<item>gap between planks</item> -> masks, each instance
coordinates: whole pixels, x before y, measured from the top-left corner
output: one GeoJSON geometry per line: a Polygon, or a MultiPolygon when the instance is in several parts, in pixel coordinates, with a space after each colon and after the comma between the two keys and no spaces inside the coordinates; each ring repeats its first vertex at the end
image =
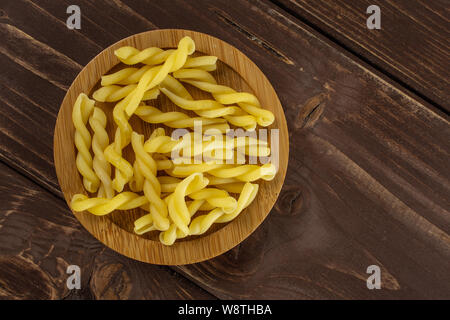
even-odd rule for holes
{"type": "Polygon", "coordinates": [[[375,63],[371,62],[368,58],[352,49],[341,41],[340,41],[324,30],[306,18],[302,16],[279,1],[277,0],[267,0],[272,4],[289,15],[310,28],[317,33],[321,35],[336,46],[342,49],[352,56],[351,59],[360,64],[360,61],[364,63],[372,68],[371,72],[375,71],[383,75],[399,86],[399,91],[417,101],[426,107],[436,112],[441,115],[449,116],[450,112],[444,107],[432,99],[415,89],[399,78],[375,63]],[[419,101],[423,99],[423,102],[419,101]]]}

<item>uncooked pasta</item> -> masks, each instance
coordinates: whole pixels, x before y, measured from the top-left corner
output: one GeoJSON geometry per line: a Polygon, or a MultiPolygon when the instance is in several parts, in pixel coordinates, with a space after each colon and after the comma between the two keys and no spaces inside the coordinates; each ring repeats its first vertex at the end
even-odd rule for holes
{"type": "Polygon", "coordinates": [[[195,56],[195,42],[189,37],[184,37],[179,42],[177,48],[165,50],[157,47],[139,49],[129,46],[120,47],[113,52],[123,67],[103,76],[91,99],[84,93],[80,93],[74,104],[72,116],[76,154],[76,165],[86,192],[72,196],[71,207],[76,212],[86,211],[99,216],[107,215],[117,210],[122,211],[134,210],[140,217],[134,221],[133,229],[136,234],[155,232],[162,244],[169,246],[190,236],[201,235],[211,231],[213,225],[227,223],[237,218],[256,198],[259,189],[258,180],[271,181],[275,176],[278,168],[270,162],[252,163],[250,159],[272,155],[268,141],[256,138],[256,126],[267,127],[275,121],[272,112],[263,108],[255,94],[235,90],[228,86],[218,84],[212,73],[219,68],[216,56],[195,56]],[[162,98],[174,105],[171,109],[161,110],[155,102],[162,98]],[[200,90],[210,98],[197,98],[189,91],[190,85],[200,90]],[[246,129],[251,134],[242,136],[229,136],[231,131],[240,128],[246,129]],[[108,123],[107,114],[111,114],[112,123],[108,123]],[[108,132],[114,133],[110,138],[108,132]]]}

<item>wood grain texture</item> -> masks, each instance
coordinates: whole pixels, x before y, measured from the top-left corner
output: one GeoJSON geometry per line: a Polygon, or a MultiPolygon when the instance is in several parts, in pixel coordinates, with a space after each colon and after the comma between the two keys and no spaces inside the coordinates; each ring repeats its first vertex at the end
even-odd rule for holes
{"type": "MultiPolygon", "coordinates": [[[[91,5],[83,14],[94,22],[97,14],[117,18],[117,25],[110,24],[109,31],[120,35],[106,44],[100,44],[102,29],[93,25],[90,30],[70,31],[64,26],[65,16],[61,11],[59,1],[36,1],[34,6],[23,0],[3,2],[0,21],[26,33],[36,40],[68,57],[83,66],[105,47],[126,36],[154,28],[134,19],[137,14],[157,28],[183,28],[196,30],[214,35],[237,47],[253,60],[269,78],[282,102],[290,130],[290,163],[284,187],[277,203],[267,219],[249,238],[236,248],[210,261],[183,268],[174,268],[219,298],[346,298],[424,298],[450,298],[449,277],[449,185],[448,158],[450,148],[448,140],[449,130],[448,118],[433,112],[428,104],[419,102],[394,82],[344,51],[301,22],[267,1],[207,1],[110,1],[76,1],[82,7],[91,5]],[[366,266],[376,263],[382,270],[382,290],[366,290],[366,266]],[[123,24],[131,32],[124,35],[123,24]]],[[[27,88],[16,96],[9,90],[0,89],[0,98],[15,108],[0,107],[6,117],[0,117],[0,154],[4,160],[56,194],[57,181],[52,164],[52,135],[58,107],[65,92],[6,56],[0,56],[3,60],[0,84],[13,88],[27,88]],[[25,136],[26,129],[34,128],[36,134],[25,136]],[[47,163],[31,153],[49,159],[47,163]]],[[[35,69],[44,74],[66,67],[58,63],[50,71],[39,64],[43,61],[36,60],[35,69]]],[[[66,74],[65,83],[69,85],[77,74],[66,74]]],[[[30,59],[37,51],[32,52],[23,59],[30,59]]]]}
{"type": "MultiPolygon", "coordinates": [[[[215,226],[208,232],[201,236],[187,238],[168,246],[161,243],[156,232],[152,232],[143,236],[135,234],[133,221],[148,213],[141,208],[127,212],[117,210],[106,216],[96,216],[86,212],[73,212],[86,229],[107,246],[131,258],[150,263],[165,265],[183,265],[207,260],[231,249],[250,235],[265,218],[272,208],[281,190],[286,173],[289,155],[289,140],[286,122],[282,107],[272,86],[256,65],[238,50],[224,42],[207,34],[178,29],[165,29],[141,33],[122,40],[104,50],[86,65],[71,85],[61,105],[56,124],[54,138],[54,160],[59,183],[68,205],[75,194],[86,194],[82,182],[82,178],[77,169],[74,139],[75,131],[72,120],[73,105],[80,93],[89,94],[98,87],[101,76],[107,73],[120,62],[114,54],[114,50],[124,46],[132,46],[142,50],[150,47],[175,48],[183,37],[190,36],[195,43],[197,54],[218,56],[217,70],[213,74],[221,84],[231,87],[239,92],[250,92],[256,95],[264,109],[272,111],[276,120],[266,129],[279,131],[279,141],[273,142],[277,144],[277,154],[279,165],[275,178],[270,181],[258,181],[259,190],[254,202],[229,223],[215,226]]],[[[109,117],[108,135],[113,140],[115,129],[112,113],[114,103],[100,105],[109,117]]],[[[157,126],[151,126],[140,120],[133,129],[144,135],[147,139],[157,126]]],[[[166,100],[157,107],[163,111],[180,110],[166,100]]],[[[208,99],[208,95],[189,87],[194,99],[208,99]]],[[[125,159],[132,163],[134,154],[130,148],[124,152],[125,159]]],[[[191,116],[196,116],[192,111],[191,116]]]]}
{"type": "Polygon", "coordinates": [[[414,90],[437,104],[446,111],[450,111],[450,64],[449,60],[450,40],[449,2],[445,0],[435,0],[431,1],[421,0],[412,1],[406,0],[391,0],[383,1],[361,0],[354,1],[336,0],[329,1],[317,0],[275,0],[274,3],[280,4],[294,15],[308,22],[324,32],[337,41],[366,59],[379,68],[400,80],[414,90]],[[365,10],[371,5],[379,5],[381,12],[381,30],[367,30],[366,21],[369,16],[365,10]]]}
{"type": "Polygon", "coordinates": [[[214,297],[183,277],[168,269],[135,261],[124,257],[105,247],[87,232],[74,217],[63,200],[56,197],[0,162],[0,299],[210,299],[214,297]],[[81,290],[69,290],[65,284],[69,275],[66,272],[68,265],[79,265],[81,272],[81,290]]]}

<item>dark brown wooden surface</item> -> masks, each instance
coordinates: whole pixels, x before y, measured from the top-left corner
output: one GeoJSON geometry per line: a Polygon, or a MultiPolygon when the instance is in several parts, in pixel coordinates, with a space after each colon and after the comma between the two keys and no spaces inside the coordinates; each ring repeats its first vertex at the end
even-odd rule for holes
{"type": "Polygon", "coordinates": [[[55,196],[0,162],[0,299],[179,299],[213,299],[213,296],[182,276],[167,268],[138,262],[124,257],[107,248],[100,243],[82,227],[67,207],[65,201],[55,196]],[[66,285],[68,265],[79,265],[81,272],[81,290],[69,290],[66,285]]]}
{"type": "Polygon", "coordinates": [[[369,61],[380,69],[394,77],[421,95],[445,110],[450,112],[450,70],[448,66],[450,45],[450,2],[446,0],[412,0],[408,1],[386,0],[379,1],[367,0],[273,0],[293,15],[312,25],[326,34],[333,39],[369,61]],[[381,12],[381,30],[367,30],[366,21],[369,16],[365,10],[371,5],[379,5],[381,12]]]}
{"type": "MultiPolygon", "coordinates": [[[[345,298],[450,298],[450,275],[449,154],[450,150],[448,117],[381,72],[362,61],[269,1],[96,1],[6,0],[0,6],[0,111],[0,157],[9,167],[2,170],[2,201],[0,215],[1,258],[0,287],[0,293],[9,297],[128,298],[287,298],[292,299],[345,298]],[[269,216],[253,235],[236,248],[210,261],[171,269],[140,264],[122,257],[103,247],[78,225],[64,204],[57,184],[52,157],[53,130],[59,106],[67,88],[84,65],[105,47],[126,36],[153,28],[184,28],[209,33],[234,45],[250,57],[270,79],[282,102],[290,130],[290,160],[286,181],[279,199],[269,216]],[[92,277],[81,292],[67,292],[64,286],[66,276],[60,267],[73,261],[92,277]],[[65,24],[69,4],[79,4],[82,12],[82,30],[68,30],[65,24]],[[382,290],[368,290],[366,268],[373,264],[380,266],[382,273],[382,290]],[[28,282],[10,281],[19,277],[40,283],[29,296],[23,294],[28,282]],[[52,246],[63,249],[50,251],[50,262],[42,262],[52,246]]],[[[433,96],[421,91],[431,101],[443,93],[436,89],[433,96]]],[[[444,69],[449,69],[448,61],[444,60],[444,69]]],[[[449,81],[441,73],[441,82],[449,81]]]]}

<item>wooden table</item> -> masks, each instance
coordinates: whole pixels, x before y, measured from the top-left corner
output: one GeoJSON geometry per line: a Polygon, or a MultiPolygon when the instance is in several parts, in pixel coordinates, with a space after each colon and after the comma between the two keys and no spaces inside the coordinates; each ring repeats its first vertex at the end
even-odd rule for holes
{"type": "Polygon", "coordinates": [[[450,298],[449,121],[449,39],[448,2],[444,0],[328,1],[299,0],[259,1],[223,0],[215,1],[65,0],[7,0],[0,3],[0,111],[0,298],[111,299],[345,299],[450,298]],[[291,150],[287,178],[278,201],[269,216],[253,235],[236,248],[212,260],[197,264],[171,268],[145,264],[128,259],[105,247],[84,230],[68,209],[59,189],[53,164],[53,133],[57,112],[65,92],[81,68],[105,47],[129,35],[157,28],[184,28],[208,33],[231,43],[250,57],[269,78],[281,99],[289,125],[291,150]],[[372,3],[381,7],[381,30],[367,30],[365,10],[372,3]],[[79,5],[82,13],[81,30],[68,30],[66,8],[72,4],[79,5]],[[82,274],[80,290],[68,290],[66,268],[72,264],[80,265],[82,274]],[[369,290],[366,285],[368,265],[377,265],[381,268],[382,289],[369,290]]]}

